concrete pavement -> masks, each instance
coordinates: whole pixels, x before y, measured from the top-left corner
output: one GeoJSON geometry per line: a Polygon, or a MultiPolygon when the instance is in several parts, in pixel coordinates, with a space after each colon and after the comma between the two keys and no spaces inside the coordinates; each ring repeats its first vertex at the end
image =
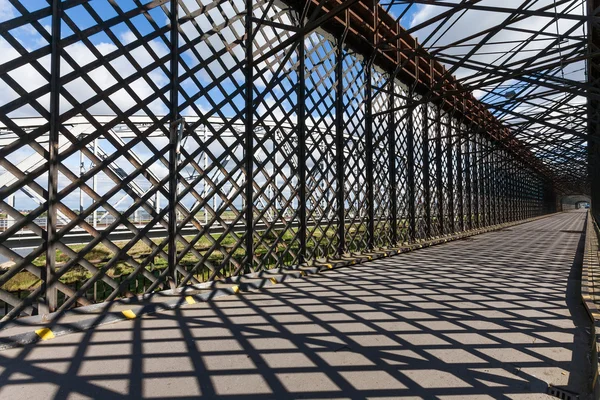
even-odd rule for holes
{"type": "Polygon", "coordinates": [[[50,340],[25,347],[0,352],[0,399],[85,398],[178,398],[216,397],[242,399],[259,398],[402,398],[476,399],[500,398],[523,399],[552,398],[545,394],[550,384],[585,397],[590,373],[587,349],[589,322],[579,298],[579,250],[586,213],[572,212],[430,248],[286,282],[262,290],[191,305],[50,340]]]}

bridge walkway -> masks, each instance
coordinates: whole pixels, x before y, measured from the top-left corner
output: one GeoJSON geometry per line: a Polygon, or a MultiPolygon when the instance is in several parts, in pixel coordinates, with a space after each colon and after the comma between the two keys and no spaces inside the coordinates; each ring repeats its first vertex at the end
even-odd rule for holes
{"type": "Polygon", "coordinates": [[[495,398],[527,399],[544,398],[549,384],[584,395],[589,379],[587,348],[589,322],[579,298],[580,262],[586,213],[572,212],[559,214],[533,222],[413,252],[286,282],[255,292],[221,298],[57,338],[37,344],[0,352],[0,399],[151,397],[155,398],[195,398],[201,396],[242,399],[259,398],[438,398],[442,399],[495,398]]]}

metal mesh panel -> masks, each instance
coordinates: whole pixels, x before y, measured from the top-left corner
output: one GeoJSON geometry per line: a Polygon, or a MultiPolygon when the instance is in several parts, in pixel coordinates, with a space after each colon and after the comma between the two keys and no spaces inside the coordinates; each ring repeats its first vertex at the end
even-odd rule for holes
{"type": "MultiPolygon", "coordinates": [[[[425,198],[424,175],[426,172],[424,169],[424,135],[428,133],[424,131],[425,120],[424,122],[425,104],[419,104],[413,111],[413,121],[414,125],[413,134],[413,152],[414,174],[414,194],[415,226],[415,239],[419,240],[426,237],[425,204],[425,198]]],[[[419,102],[419,96],[414,99],[419,102]]]]}
{"type": "Polygon", "coordinates": [[[472,151],[470,136],[471,134],[466,124],[460,124],[460,139],[462,161],[461,166],[461,173],[463,185],[463,193],[462,197],[463,209],[463,225],[465,230],[469,230],[473,225],[474,213],[473,206],[473,168],[471,151],[472,151]]]}
{"type": "MultiPolygon", "coordinates": [[[[33,14],[24,8],[21,18],[13,20],[13,32],[29,32],[36,37],[37,47],[27,48],[7,31],[1,31],[3,54],[0,60],[0,121],[2,125],[0,153],[0,210],[5,218],[4,228],[0,235],[0,255],[12,262],[0,278],[0,299],[11,307],[19,306],[19,312],[30,314],[38,312],[36,304],[29,300],[26,305],[20,306],[22,297],[34,299],[43,294],[41,287],[35,288],[41,280],[47,251],[47,243],[44,239],[47,225],[48,176],[50,113],[50,49],[51,36],[44,27],[51,22],[51,13],[49,9],[33,14]],[[13,242],[21,231],[28,231],[32,240],[30,248],[16,248],[13,242]],[[21,116],[37,117],[37,124],[17,119],[21,116]],[[26,279],[32,284],[24,286],[18,284],[26,279]],[[20,80],[19,76],[26,76],[30,79],[20,80]]],[[[67,223],[70,217],[59,217],[62,223],[67,223]]]]}
{"type": "Polygon", "coordinates": [[[398,212],[397,225],[397,238],[400,243],[404,243],[409,241],[408,227],[409,221],[408,187],[407,148],[407,117],[408,113],[406,108],[408,92],[399,85],[394,85],[394,108],[399,110],[394,113],[394,118],[396,122],[396,128],[395,135],[396,141],[395,145],[396,163],[396,184],[397,208],[398,212]]]}
{"type": "Polygon", "coordinates": [[[308,227],[307,236],[307,259],[327,258],[335,255],[339,241],[336,232],[336,212],[338,205],[335,194],[338,189],[338,183],[335,178],[336,174],[335,119],[335,71],[337,46],[320,33],[314,33],[307,38],[306,45],[306,57],[307,79],[306,96],[307,134],[307,196],[308,200],[307,223],[308,227]]]}
{"type": "Polygon", "coordinates": [[[345,165],[344,164],[345,190],[344,200],[346,221],[347,228],[345,238],[346,248],[350,253],[364,251],[367,247],[367,198],[365,188],[367,183],[366,179],[365,148],[365,101],[366,75],[363,61],[358,59],[355,55],[345,53],[343,60],[343,121],[345,165]]]}
{"type": "Polygon", "coordinates": [[[275,2],[213,1],[60,2],[54,18],[52,7],[14,0],[8,3],[19,11],[0,22],[0,224],[0,312],[5,320],[179,287],[265,269],[314,263],[349,253],[361,253],[462,230],[465,217],[487,224],[543,213],[546,189],[540,178],[483,134],[466,136],[459,112],[437,111],[440,104],[425,103],[387,69],[384,74],[375,60],[361,58],[343,39],[314,28],[316,14],[275,2]],[[309,34],[300,31],[311,25],[309,34]]]}
{"type": "Polygon", "coordinates": [[[241,115],[245,91],[241,64],[244,58],[244,49],[240,41],[244,34],[244,21],[240,4],[233,2],[212,2],[206,8],[186,2],[181,4],[180,17],[185,21],[180,24],[180,67],[179,108],[186,119],[186,124],[178,164],[179,171],[178,200],[180,206],[177,229],[182,234],[177,244],[178,250],[177,263],[187,265],[180,282],[185,284],[234,274],[242,268],[246,253],[240,228],[246,228],[241,209],[243,202],[242,192],[246,181],[243,169],[244,123],[241,115]],[[225,20],[219,16],[231,14],[235,16],[225,20]],[[206,28],[215,26],[209,32],[206,28]]]}
{"type": "Polygon", "coordinates": [[[374,115],[372,128],[373,136],[373,164],[374,210],[374,246],[381,248],[393,245],[391,219],[390,176],[389,172],[390,164],[390,138],[389,125],[391,113],[388,111],[390,106],[390,96],[387,92],[391,87],[389,81],[389,77],[376,71],[372,71],[372,78],[373,95],[372,104],[372,111],[374,115]]]}
{"type": "Polygon", "coordinates": [[[449,124],[449,116],[445,113],[442,117],[441,126],[442,124],[441,131],[442,152],[441,156],[442,160],[441,165],[443,170],[442,177],[442,187],[443,189],[441,194],[443,206],[443,222],[444,230],[443,234],[447,234],[453,232],[453,197],[452,164],[452,143],[451,132],[449,124]]]}
{"type": "MultiPolygon", "coordinates": [[[[429,128],[427,133],[428,137],[427,148],[426,150],[429,155],[429,189],[430,193],[429,197],[430,219],[430,235],[435,238],[441,234],[440,230],[439,219],[441,218],[440,209],[440,205],[442,201],[442,194],[443,192],[438,184],[438,166],[441,166],[441,160],[438,159],[438,141],[442,139],[438,137],[439,123],[437,116],[438,112],[437,107],[432,104],[428,104],[427,115],[429,120],[428,124],[429,128]]],[[[441,142],[439,145],[441,147],[441,142]]]]}
{"type": "MultiPolygon", "coordinates": [[[[253,86],[254,94],[253,123],[255,136],[251,153],[253,165],[253,225],[252,234],[254,238],[253,270],[294,264],[298,263],[298,248],[299,200],[299,150],[297,117],[299,104],[297,95],[299,90],[297,64],[298,53],[289,45],[263,63],[255,63],[253,70],[253,86]]],[[[254,33],[255,57],[259,57],[265,52],[283,42],[291,35],[292,31],[285,30],[285,26],[297,26],[292,15],[282,11],[265,0],[254,11],[256,17],[266,21],[278,23],[278,28],[255,22],[254,33]]]]}

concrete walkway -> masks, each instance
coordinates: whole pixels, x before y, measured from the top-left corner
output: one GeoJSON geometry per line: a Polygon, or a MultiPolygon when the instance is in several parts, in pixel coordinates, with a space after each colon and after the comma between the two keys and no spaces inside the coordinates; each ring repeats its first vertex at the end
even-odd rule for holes
{"type": "Polygon", "coordinates": [[[549,383],[584,395],[589,377],[589,363],[586,353],[589,323],[579,299],[578,247],[583,245],[584,212],[562,213],[531,223],[361,265],[343,268],[278,285],[257,292],[221,298],[213,302],[185,306],[179,309],[107,326],[0,353],[0,399],[87,398],[115,399],[121,397],[176,398],[217,397],[241,399],[256,398],[437,398],[441,399],[500,398],[522,399],[551,398],[545,394],[549,383]]]}

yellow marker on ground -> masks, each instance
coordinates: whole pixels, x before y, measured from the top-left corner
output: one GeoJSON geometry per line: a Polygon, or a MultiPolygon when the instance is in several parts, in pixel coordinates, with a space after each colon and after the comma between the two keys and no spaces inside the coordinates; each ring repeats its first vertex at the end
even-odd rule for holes
{"type": "Polygon", "coordinates": [[[333,265],[331,264],[325,264],[326,267],[330,269],[333,269],[333,265]]]}
{"type": "Polygon", "coordinates": [[[187,303],[190,304],[195,304],[196,302],[192,296],[188,296],[185,298],[187,303]]]}
{"type": "Polygon", "coordinates": [[[304,271],[300,271],[301,275],[302,276],[306,276],[306,272],[304,271]]]}
{"type": "Polygon", "coordinates": [[[55,336],[52,331],[48,328],[44,328],[40,329],[35,331],[35,332],[41,339],[42,340],[47,340],[55,338],[55,336]]]}
{"type": "Polygon", "coordinates": [[[272,283],[273,284],[277,284],[278,283],[276,279],[274,278],[270,278],[270,280],[272,283]]]}
{"type": "Polygon", "coordinates": [[[240,290],[239,286],[235,285],[236,286],[232,286],[232,289],[235,294],[237,294],[241,291],[240,290]]]}
{"type": "Polygon", "coordinates": [[[370,256],[366,257],[369,259],[367,260],[372,260],[372,257],[370,256]]]}
{"type": "Polygon", "coordinates": [[[131,310],[125,310],[121,312],[126,318],[130,319],[134,319],[136,318],[136,314],[131,310]]]}

